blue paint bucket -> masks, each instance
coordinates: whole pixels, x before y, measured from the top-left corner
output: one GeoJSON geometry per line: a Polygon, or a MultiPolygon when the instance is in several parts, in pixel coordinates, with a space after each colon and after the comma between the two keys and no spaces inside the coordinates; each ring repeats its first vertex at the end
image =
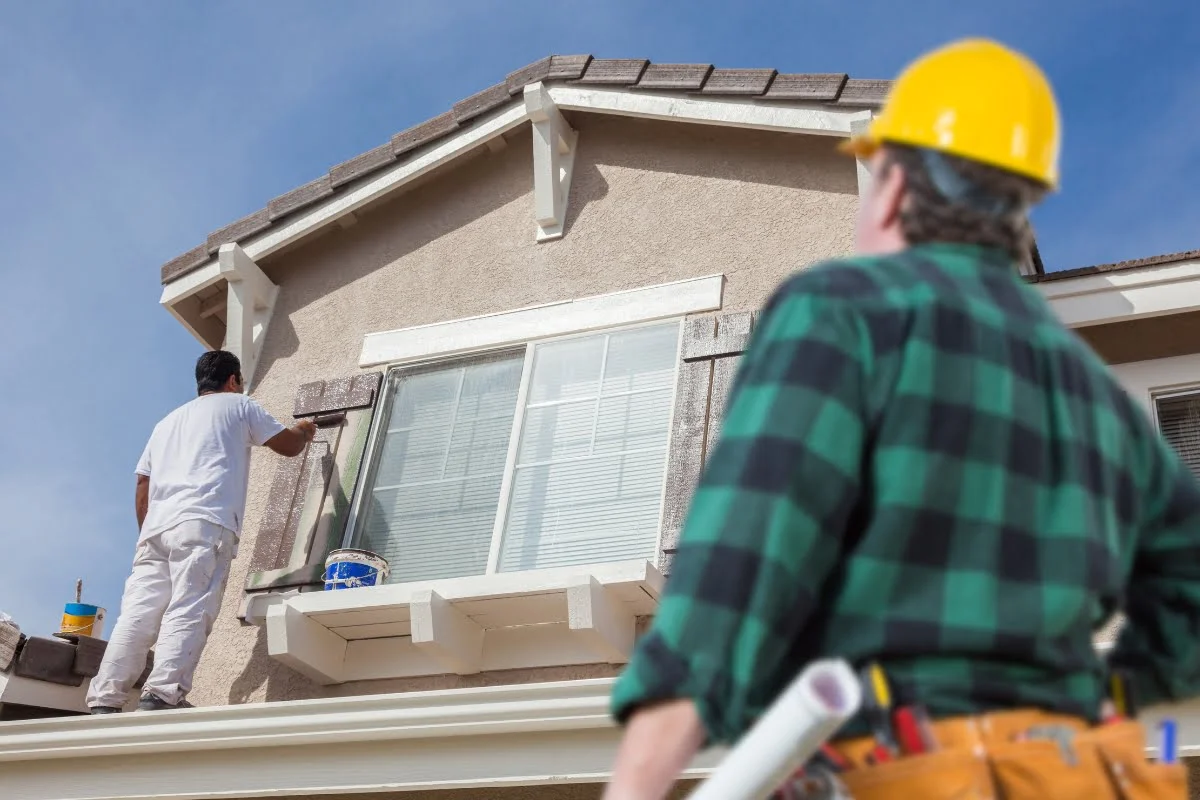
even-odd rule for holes
{"type": "Polygon", "coordinates": [[[324,590],[333,590],[382,585],[387,579],[389,572],[388,561],[376,553],[359,549],[339,549],[331,552],[325,563],[324,590]]]}
{"type": "Polygon", "coordinates": [[[67,603],[64,607],[64,612],[59,633],[89,636],[96,638],[102,638],[105,609],[94,605],[78,603],[67,603]]]}

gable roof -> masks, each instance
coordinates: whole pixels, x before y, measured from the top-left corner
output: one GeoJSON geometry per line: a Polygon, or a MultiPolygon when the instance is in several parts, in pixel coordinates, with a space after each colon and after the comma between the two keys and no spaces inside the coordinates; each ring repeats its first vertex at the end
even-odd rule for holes
{"type": "Polygon", "coordinates": [[[504,80],[454,104],[450,110],[395,134],[389,141],[331,168],[327,174],[271,200],[265,207],[209,234],[206,242],[167,262],[160,270],[163,284],[188,274],[207,262],[224,243],[238,242],[269,229],[295,213],[332,196],[359,179],[413,156],[417,150],[468,127],[475,119],[517,98],[528,84],[561,83],[653,92],[687,93],[703,97],[737,98],[750,101],[805,102],[848,108],[874,108],[881,105],[891,84],[889,80],[855,79],[844,73],[780,73],[774,69],[719,69],[710,64],[657,64],[644,59],[598,59],[588,55],[551,55],[511,73],[504,80]]]}

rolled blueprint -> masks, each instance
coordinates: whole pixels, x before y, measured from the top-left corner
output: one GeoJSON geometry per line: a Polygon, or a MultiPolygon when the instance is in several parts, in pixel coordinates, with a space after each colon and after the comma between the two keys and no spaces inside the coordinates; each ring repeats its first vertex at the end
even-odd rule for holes
{"type": "Polygon", "coordinates": [[[710,777],[689,796],[689,800],[764,800],[813,756],[819,749],[859,708],[861,701],[861,688],[856,676],[848,663],[838,658],[813,662],[802,671],[732,749],[710,777]]]}

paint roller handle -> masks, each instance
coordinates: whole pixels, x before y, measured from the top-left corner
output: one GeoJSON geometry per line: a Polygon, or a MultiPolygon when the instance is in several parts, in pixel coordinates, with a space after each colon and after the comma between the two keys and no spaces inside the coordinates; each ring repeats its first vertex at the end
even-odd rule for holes
{"type": "Polygon", "coordinates": [[[317,426],[312,419],[305,418],[297,421],[294,427],[305,439],[306,441],[311,442],[315,437],[317,430],[317,426]]]}

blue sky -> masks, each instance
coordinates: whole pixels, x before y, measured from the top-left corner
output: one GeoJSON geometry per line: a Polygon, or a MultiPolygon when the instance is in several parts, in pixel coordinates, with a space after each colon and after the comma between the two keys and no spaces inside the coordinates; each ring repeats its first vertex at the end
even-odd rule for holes
{"type": "Polygon", "coordinates": [[[78,576],[86,580],[85,598],[115,612],[135,544],[132,468],[155,421],[195,393],[190,370],[201,348],[158,304],[160,264],[203,241],[208,232],[261,207],[272,197],[303,183],[544,55],[557,52],[811,72],[844,71],[858,77],[889,77],[921,50],[963,35],[989,35],[1023,49],[1042,64],[1056,85],[1065,119],[1063,190],[1036,213],[1041,251],[1050,270],[1200,247],[1200,4],[1098,0],[988,3],[795,0],[788,2],[483,2],[423,3],[309,0],[185,3],[40,1],[6,3],[0,24],[0,270],[7,300],[0,316],[0,418],[5,419],[0,462],[0,554],[5,566],[0,606],[35,634],[51,632],[78,576]]]}

